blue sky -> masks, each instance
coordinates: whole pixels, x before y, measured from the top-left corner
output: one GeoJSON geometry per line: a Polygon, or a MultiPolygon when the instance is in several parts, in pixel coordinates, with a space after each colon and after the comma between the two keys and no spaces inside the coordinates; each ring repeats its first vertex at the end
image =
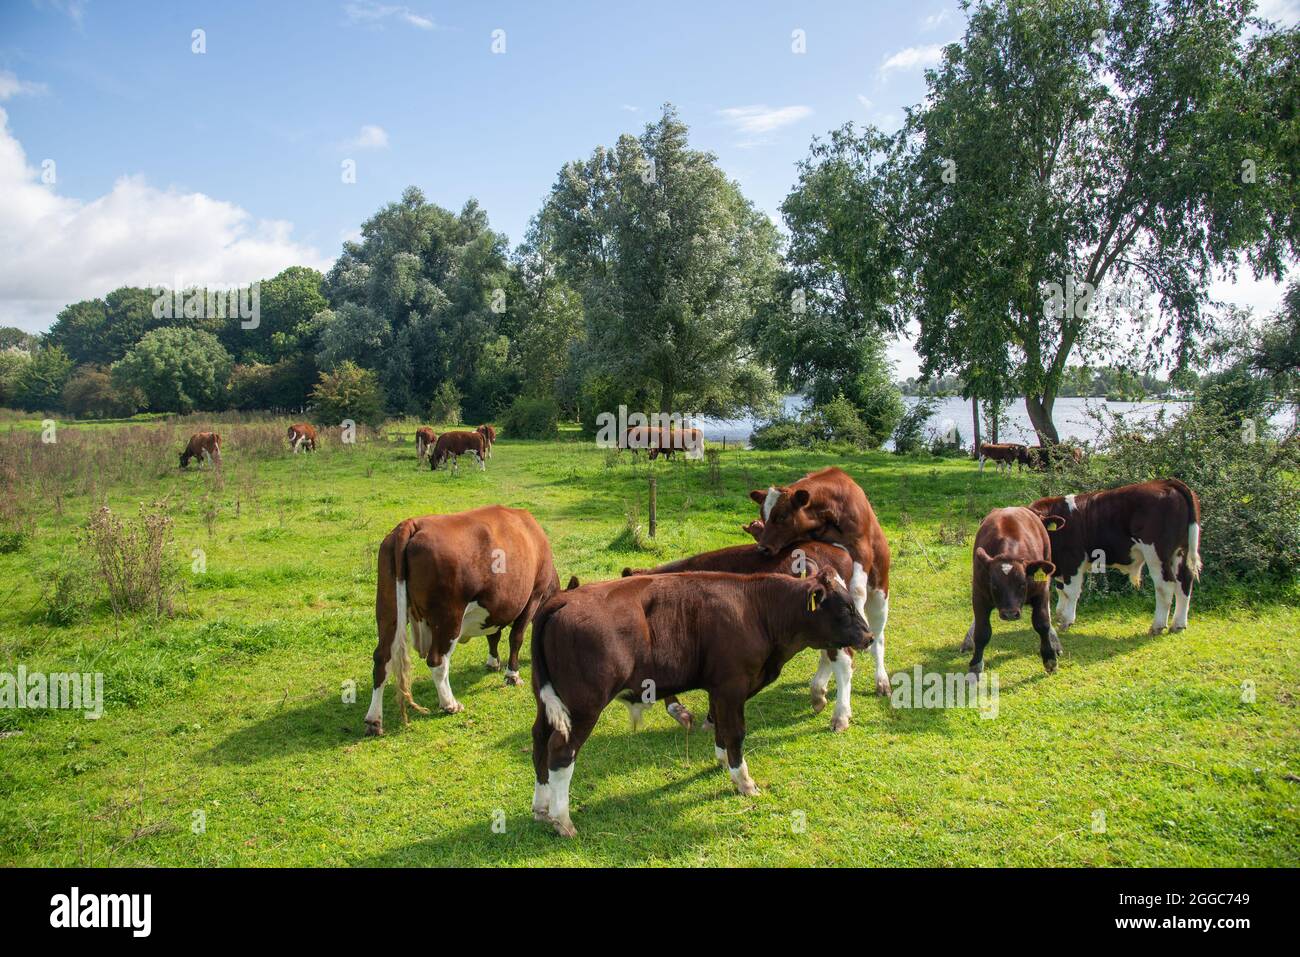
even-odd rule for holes
{"type": "MultiPolygon", "coordinates": [[[[892,127],[923,92],[922,68],[937,59],[937,45],[959,38],[964,21],[953,0],[837,3],[434,3],[430,2],[162,3],[53,0],[7,0],[0,8],[0,189],[17,200],[0,218],[0,323],[43,329],[65,302],[106,292],[118,284],[246,281],[298,261],[325,268],[364,219],[412,183],[440,204],[456,210],[472,195],[515,244],[563,164],[642,126],[671,100],[691,128],[693,146],[711,150],[757,205],[775,217],[812,137],[853,119],[892,127]],[[341,182],[345,159],[356,161],[356,183],[341,182]],[[504,30],[505,53],[492,53],[494,30],[504,30]],[[193,53],[193,31],[202,29],[207,52],[193,53]],[[806,37],[806,53],[792,51],[796,29],[806,37]],[[46,160],[53,160],[54,183],[40,180],[46,160]]],[[[899,349],[900,373],[913,373],[906,349],[899,349]]],[[[1272,0],[1293,12],[1295,0],[1272,0]]]]}

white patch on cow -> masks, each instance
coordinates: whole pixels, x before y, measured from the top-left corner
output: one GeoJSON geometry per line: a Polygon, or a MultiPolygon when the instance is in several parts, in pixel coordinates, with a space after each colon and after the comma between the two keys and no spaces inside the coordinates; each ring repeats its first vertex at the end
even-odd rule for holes
{"type": "Polygon", "coordinates": [[[510,684],[520,683],[520,676],[518,671],[513,671],[508,668],[505,669],[504,674],[505,681],[510,684]]]}
{"type": "Polygon", "coordinates": [[[555,692],[551,684],[547,683],[539,690],[539,699],[543,705],[547,720],[551,727],[564,738],[568,738],[571,727],[569,710],[555,692]]]}
{"type": "Polygon", "coordinates": [[[1010,573],[1012,569],[1012,564],[1003,562],[1000,566],[1002,573],[1005,575],[1010,573]]]}
{"type": "Polygon", "coordinates": [[[833,671],[832,665],[827,653],[824,649],[820,654],[818,667],[810,683],[810,694],[814,711],[820,711],[825,707],[827,700],[827,692],[833,671]]]}
{"type": "Polygon", "coordinates": [[[1155,592],[1155,611],[1150,634],[1159,634],[1167,627],[1178,589],[1176,580],[1166,580],[1158,553],[1153,544],[1138,542],[1137,547],[1141,552],[1152,578],[1155,592]]]}
{"type": "Polygon", "coordinates": [[[1090,567],[1090,562],[1086,557],[1081,563],[1074,576],[1065,582],[1059,593],[1056,611],[1061,630],[1066,630],[1075,622],[1077,605],[1082,590],[1084,579],[1090,567]]]}
{"type": "Polygon", "coordinates": [[[494,655],[489,654],[487,660],[486,665],[491,670],[499,670],[501,663],[494,655]]]}
{"type": "Polygon", "coordinates": [[[642,724],[644,713],[649,706],[638,700],[631,701],[624,699],[620,699],[628,709],[629,719],[632,731],[638,731],[642,724]]]}
{"type": "Polygon", "coordinates": [[[459,638],[468,638],[482,636],[495,629],[489,626],[489,612],[476,602],[469,602],[463,614],[459,634],[459,638]]]}
{"type": "MultiPolygon", "coordinates": [[[[887,695],[891,693],[892,687],[885,666],[885,632],[888,616],[888,594],[880,589],[874,589],[867,598],[865,616],[874,638],[871,647],[875,660],[875,679],[877,694],[887,695]]],[[[857,579],[859,567],[855,564],[854,580],[857,579]]]]}
{"type": "Polygon", "coordinates": [[[738,792],[744,795],[754,795],[758,793],[758,789],[749,774],[746,760],[742,757],[740,764],[736,767],[728,767],[731,779],[738,792]]]}
{"type": "Polygon", "coordinates": [[[851,689],[853,670],[853,659],[845,650],[841,650],[830,663],[834,671],[836,683],[836,704],[832,716],[831,727],[833,731],[841,731],[847,729],[852,718],[851,689]]]}
{"type": "Polygon", "coordinates": [[[726,749],[715,744],[715,758],[719,765],[726,767],[728,766],[727,759],[726,749]]]}
{"type": "Polygon", "coordinates": [[[1065,501],[1069,512],[1077,511],[1076,498],[1074,494],[1065,496],[1065,501]]]}
{"type": "Polygon", "coordinates": [[[769,487],[762,509],[762,515],[765,522],[770,518],[771,511],[780,496],[779,491],[774,487],[769,487]]]}
{"type": "Polygon", "coordinates": [[[536,782],[532,804],[533,819],[544,820],[548,818],[551,804],[551,788],[549,783],[536,782]]]}
{"type": "Polygon", "coordinates": [[[1199,551],[1200,527],[1199,523],[1194,522],[1189,524],[1188,533],[1188,545],[1187,558],[1188,566],[1193,578],[1198,578],[1201,570],[1201,559],[1199,551]]]}
{"type": "Polygon", "coordinates": [[[569,789],[576,761],[563,768],[549,770],[550,805],[549,816],[554,823],[572,834],[573,828],[569,813],[569,789]]]}
{"type": "Polygon", "coordinates": [[[458,641],[454,639],[451,643],[446,654],[442,656],[442,662],[431,669],[438,695],[440,707],[445,711],[454,712],[463,710],[453,695],[449,680],[450,660],[458,641]]]}
{"type": "Polygon", "coordinates": [[[412,621],[412,637],[417,651],[421,658],[427,659],[432,648],[433,638],[431,626],[425,621],[412,621]]]}

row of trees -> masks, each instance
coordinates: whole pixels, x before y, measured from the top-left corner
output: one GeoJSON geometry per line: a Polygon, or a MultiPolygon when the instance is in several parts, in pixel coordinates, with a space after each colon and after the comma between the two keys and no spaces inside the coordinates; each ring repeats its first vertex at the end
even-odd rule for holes
{"type": "MultiPolygon", "coordinates": [[[[1181,373],[1210,357],[1205,346],[1222,314],[1207,292],[1217,270],[1244,268],[1279,279],[1300,247],[1300,33],[1256,22],[1249,0],[991,0],[971,5],[966,34],[926,76],[927,94],[896,133],[846,126],[815,142],[783,207],[785,241],[708,154],[692,149],[675,111],[561,169],[524,242],[512,253],[473,200],[456,214],[431,203],[414,187],[369,219],[326,276],[296,267],[262,283],[260,325],[198,315],[159,319],[149,290],[125,289],[65,308],[38,348],[0,368],[0,388],[25,407],[189,409],[221,406],[291,408],[329,397],[343,379],[382,412],[493,418],[520,398],[587,421],[613,407],[720,415],[770,412],[782,390],[801,390],[830,421],[879,441],[903,411],[885,356],[886,341],[915,322],[925,379],[955,378],[963,395],[999,408],[1021,394],[1042,441],[1057,440],[1052,408],[1059,395],[1096,390],[1099,368],[1086,383],[1077,358],[1132,369],[1172,366],[1181,373]]],[[[1140,378],[1102,382],[1121,391],[1145,387],[1140,378]]]]}

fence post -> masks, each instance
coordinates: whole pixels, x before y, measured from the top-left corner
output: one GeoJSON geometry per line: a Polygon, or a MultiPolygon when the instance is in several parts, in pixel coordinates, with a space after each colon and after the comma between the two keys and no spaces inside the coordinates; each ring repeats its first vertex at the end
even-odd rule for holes
{"type": "Polygon", "coordinates": [[[649,519],[649,534],[652,539],[656,536],[657,520],[656,478],[652,473],[649,477],[649,505],[648,509],[649,519]]]}

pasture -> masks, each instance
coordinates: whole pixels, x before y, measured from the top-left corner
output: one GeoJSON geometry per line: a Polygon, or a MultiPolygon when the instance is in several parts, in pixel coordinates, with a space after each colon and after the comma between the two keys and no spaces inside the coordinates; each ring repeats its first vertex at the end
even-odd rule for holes
{"type": "MultiPolygon", "coordinates": [[[[520,688],[485,668],[486,640],[462,642],[451,661],[451,684],[466,711],[439,715],[427,665],[416,661],[413,695],[436,712],[400,727],[392,689],[387,690],[384,738],[364,737],[374,628],[375,551],[382,537],[403,517],[497,503],[530,509],[550,536],[561,580],[589,580],[748,539],[739,528],[756,515],[746,493],[836,463],[868,493],[894,551],[886,661],[889,671],[965,672],[972,535],[988,509],[1041,495],[1042,476],[978,474],[972,461],[866,453],[724,451],[713,474],[707,462],[657,462],[658,538],[645,538],[647,467],[577,439],[533,443],[502,436],[484,474],[464,460],[458,474],[416,467],[413,423],[394,423],[345,447],[334,428],[316,454],[289,455],[280,420],[225,421],[219,416],[192,421],[60,426],[57,443],[41,444],[36,419],[8,422],[0,439],[0,489],[5,520],[22,528],[0,555],[0,671],[103,672],[105,709],[98,721],[64,711],[0,710],[0,865],[473,865],[893,865],[1294,866],[1300,863],[1300,663],[1296,593],[1246,594],[1215,586],[1215,568],[1205,568],[1186,632],[1150,637],[1151,580],[1137,594],[1118,573],[1089,580],[1057,674],[1044,675],[1030,621],[995,622],[986,668],[1000,679],[996,718],[972,708],[898,708],[870,693],[870,655],[858,658],[852,727],[837,735],[807,701],[816,655],[806,651],[747,706],[746,759],[762,794],[740,798],[714,760],[711,733],[683,731],[658,707],[635,734],[621,705],[610,706],[579,759],[571,793],[580,835],[566,842],[530,816],[533,781],[528,749],[534,710],[527,642],[520,688]],[[78,550],[76,531],[102,503],[123,519],[156,500],[173,520],[171,558],[179,569],[173,617],[115,613],[101,595],[70,625],[48,621],[46,595],[78,550]],[[223,470],[176,469],[184,436],[203,426],[223,433],[223,470]]],[[[703,694],[686,693],[684,702],[702,717],[703,694]]]]}

